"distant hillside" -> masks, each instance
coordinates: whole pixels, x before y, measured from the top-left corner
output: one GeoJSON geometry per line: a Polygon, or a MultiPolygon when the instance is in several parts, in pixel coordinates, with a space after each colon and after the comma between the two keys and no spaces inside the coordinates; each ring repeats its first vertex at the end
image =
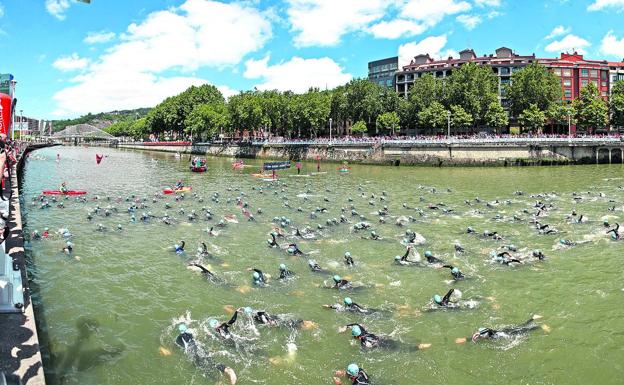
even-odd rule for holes
{"type": "Polygon", "coordinates": [[[101,129],[103,129],[118,121],[140,118],[145,116],[150,110],[150,108],[138,108],[140,109],[130,110],[114,111],[95,114],[87,114],[75,119],[66,119],[53,121],[53,127],[55,132],[63,130],[68,126],[79,124],[89,124],[101,129]]]}

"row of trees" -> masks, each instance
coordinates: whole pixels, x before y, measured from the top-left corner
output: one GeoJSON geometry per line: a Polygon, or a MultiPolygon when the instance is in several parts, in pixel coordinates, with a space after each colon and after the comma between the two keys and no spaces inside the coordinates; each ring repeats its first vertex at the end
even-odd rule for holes
{"type": "MultiPolygon", "coordinates": [[[[117,136],[145,137],[150,134],[158,135],[170,133],[210,139],[220,134],[230,135],[235,131],[248,130],[256,134],[289,137],[307,137],[328,136],[330,127],[334,135],[361,133],[378,134],[393,134],[410,129],[420,134],[444,134],[449,124],[454,133],[466,132],[485,127],[497,129],[509,126],[509,118],[499,99],[499,79],[490,68],[470,63],[457,68],[449,77],[441,79],[426,75],[416,79],[407,98],[399,97],[395,91],[360,78],[331,90],[311,89],[303,94],[271,90],[242,92],[226,100],[216,87],[209,85],[190,88],[178,95],[168,98],[151,110],[144,118],[117,122],[108,128],[108,132],[117,136]]],[[[560,79],[545,67],[538,64],[533,64],[513,74],[510,85],[503,85],[500,93],[508,103],[509,114],[525,130],[539,131],[547,124],[554,126],[567,126],[568,121],[585,129],[603,128],[610,122],[616,126],[624,126],[624,81],[613,86],[610,106],[603,100],[597,88],[592,82],[581,90],[580,97],[571,104],[563,102],[560,79]]]]}

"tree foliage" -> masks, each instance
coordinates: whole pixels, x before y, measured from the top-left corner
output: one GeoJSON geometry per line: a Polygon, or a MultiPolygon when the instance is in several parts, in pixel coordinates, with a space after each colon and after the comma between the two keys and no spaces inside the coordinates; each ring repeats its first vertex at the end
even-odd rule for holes
{"type": "Polygon", "coordinates": [[[534,63],[527,66],[521,70],[513,73],[511,79],[511,84],[505,87],[505,95],[509,99],[511,112],[514,116],[518,116],[534,104],[542,112],[546,111],[554,103],[561,101],[562,97],[561,83],[559,78],[546,67],[538,63],[534,63]]]}
{"type": "Polygon", "coordinates": [[[590,83],[581,89],[579,98],[572,102],[579,128],[587,130],[604,128],[608,123],[608,117],[609,113],[607,104],[601,97],[597,87],[594,83],[590,83]]]}
{"type": "Polygon", "coordinates": [[[465,131],[473,126],[473,117],[464,110],[461,106],[457,105],[453,105],[449,108],[451,113],[450,120],[451,128],[456,131],[465,131]]]}
{"type": "Polygon", "coordinates": [[[421,126],[428,128],[428,131],[432,133],[439,133],[444,131],[443,129],[447,126],[448,116],[448,112],[440,102],[434,101],[433,103],[419,112],[418,115],[418,119],[421,126]]]}
{"type": "Polygon", "coordinates": [[[534,131],[538,131],[542,129],[545,123],[546,115],[536,104],[532,104],[519,115],[518,119],[522,127],[534,131]]]}
{"type": "Polygon", "coordinates": [[[387,112],[383,113],[377,117],[376,124],[377,129],[382,131],[389,132],[393,135],[400,130],[400,120],[397,112],[393,111],[391,112],[387,112]]]}
{"type": "Polygon", "coordinates": [[[620,80],[613,84],[611,94],[609,108],[610,106],[611,124],[616,127],[624,127],[624,80],[620,80]]]}
{"type": "Polygon", "coordinates": [[[508,120],[508,116],[501,105],[498,101],[494,101],[489,104],[484,117],[484,122],[488,127],[497,128],[501,128],[505,127],[509,124],[508,120]]]}

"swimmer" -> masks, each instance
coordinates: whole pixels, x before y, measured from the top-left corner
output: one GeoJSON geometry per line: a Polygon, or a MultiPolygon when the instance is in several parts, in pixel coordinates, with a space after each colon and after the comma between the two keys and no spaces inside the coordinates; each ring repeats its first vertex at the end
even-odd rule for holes
{"type": "Polygon", "coordinates": [[[321,305],[322,307],[340,312],[347,311],[365,314],[371,314],[377,311],[374,309],[367,309],[352,301],[351,297],[345,297],[342,304],[321,305]]]}
{"type": "Polygon", "coordinates": [[[228,377],[230,381],[230,385],[236,385],[237,377],[234,370],[222,364],[218,364],[216,365],[211,361],[206,362],[206,359],[202,358],[203,355],[198,353],[199,347],[195,341],[193,335],[190,333],[186,324],[181,324],[177,327],[180,333],[174,342],[184,350],[184,351],[192,357],[198,367],[206,368],[207,367],[214,368],[228,377]]]}
{"type": "MultiPolygon", "coordinates": [[[[343,332],[347,330],[347,328],[351,328],[351,334],[354,339],[360,341],[361,348],[365,349],[378,348],[396,350],[402,347],[400,343],[389,338],[381,337],[367,331],[361,324],[353,323],[339,329],[339,332],[343,332]]],[[[427,347],[427,345],[421,345],[417,346],[408,346],[406,350],[413,351],[418,350],[421,348],[427,347]]]]}
{"type": "Polygon", "coordinates": [[[63,253],[70,255],[73,250],[73,243],[67,240],[66,245],[62,250],[63,253]]]}
{"type": "Polygon", "coordinates": [[[338,289],[347,289],[352,287],[352,285],[348,280],[342,279],[339,275],[335,275],[331,278],[333,278],[334,284],[331,288],[338,289]]]}
{"type": "Polygon", "coordinates": [[[304,255],[304,254],[298,247],[295,243],[292,243],[288,245],[287,251],[289,254],[298,255],[304,255]]]}
{"type": "Polygon", "coordinates": [[[490,252],[490,256],[492,259],[494,261],[504,265],[509,265],[512,263],[517,263],[521,264],[523,262],[515,258],[513,258],[509,252],[505,251],[498,253],[494,251],[490,252]]]}
{"type": "Polygon", "coordinates": [[[334,372],[335,377],[333,379],[335,385],[343,385],[339,377],[347,377],[352,383],[352,385],[370,385],[371,383],[369,378],[367,374],[363,369],[359,368],[356,364],[353,363],[348,365],[346,371],[340,370],[334,372]]]}
{"type": "Polygon", "coordinates": [[[207,269],[207,268],[200,264],[196,263],[192,262],[194,263],[190,263],[189,266],[193,266],[199,268],[204,276],[207,278],[212,280],[217,279],[216,275],[207,269]]]}
{"type": "Polygon", "coordinates": [[[308,265],[310,268],[312,272],[327,274],[330,274],[330,272],[320,267],[320,266],[315,260],[311,259],[309,260],[308,261],[308,265]]]}
{"type": "Polygon", "coordinates": [[[206,245],[204,241],[203,243],[202,241],[201,246],[198,250],[198,255],[205,258],[207,257],[211,257],[211,255],[208,250],[206,245]]]}
{"type": "Polygon", "coordinates": [[[406,251],[404,255],[402,256],[395,256],[394,260],[396,264],[397,264],[405,266],[411,265],[415,265],[419,264],[418,261],[409,260],[408,258],[412,250],[412,246],[408,246],[406,251]]]}
{"type": "Polygon", "coordinates": [[[606,234],[612,233],[612,237],[614,240],[618,240],[620,239],[619,228],[620,227],[619,223],[616,223],[615,226],[607,231],[606,234]]]}
{"type": "Polygon", "coordinates": [[[344,255],[345,264],[348,266],[354,266],[354,261],[352,257],[350,252],[346,251],[344,255]]]}
{"type": "Polygon", "coordinates": [[[238,311],[235,311],[233,315],[229,321],[224,323],[219,324],[219,322],[215,319],[209,319],[209,326],[214,329],[217,335],[221,338],[225,340],[231,339],[232,335],[229,330],[232,325],[237,321],[238,311]]]}
{"type": "Polygon", "coordinates": [[[454,267],[451,265],[444,265],[441,267],[445,268],[449,268],[453,277],[455,280],[459,280],[465,278],[464,274],[456,267],[454,267]]]}
{"type": "Polygon", "coordinates": [[[427,262],[431,264],[436,263],[443,263],[443,261],[435,257],[434,256],[432,252],[427,250],[428,251],[425,251],[424,255],[427,260],[427,262]]]}
{"type": "Polygon", "coordinates": [[[314,327],[314,322],[294,319],[288,319],[284,317],[280,316],[271,315],[265,311],[258,311],[254,313],[251,308],[247,307],[244,310],[245,314],[251,315],[254,322],[263,325],[270,327],[283,327],[294,330],[302,328],[307,329],[314,327]]]}
{"type": "Polygon", "coordinates": [[[294,277],[295,273],[287,269],[286,265],[281,263],[279,267],[280,273],[279,279],[282,280],[288,279],[294,277]]]}
{"type": "Polygon", "coordinates": [[[34,230],[32,234],[31,233],[31,237],[33,240],[37,240],[41,239],[41,235],[38,230],[34,230]]]}
{"type": "Polygon", "coordinates": [[[180,254],[184,253],[185,242],[182,239],[179,243],[174,245],[174,249],[177,254],[180,254]]]}
{"type": "Polygon", "coordinates": [[[444,297],[440,297],[438,294],[434,295],[433,300],[434,303],[441,307],[449,307],[450,303],[450,298],[453,293],[456,290],[452,288],[448,291],[444,297]]]}
{"type": "Polygon", "coordinates": [[[454,248],[457,253],[461,253],[465,252],[465,250],[459,243],[455,243],[454,246],[454,248]]]}
{"type": "Polygon", "coordinates": [[[262,286],[266,284],[266,280],[264,275],[262,271],[258,269],[252,268],[253,269],[249,269],[249,271],[253,271],[252,278],[253,276],[253,284],[258,286],[262,286]]]}
{"type": "Polygon", "coordinates": [[[532,251],[532,255],[535,259],[536,258],[541,261],[545,259],[546,258],[542,251],[538,250],[534,250],[532,251]]]}
{"type": "Polygon", "coordinates": [[[534,330],[539,329],[539,326],[534,322],[542,317],[538,315],[534,315],[528,320],[522,324],[516,326],[512,326],[504,328],[500,330],[496,330],[489,328],[479,328],[478,331],[473,334],[471,338],[472,342],[476,343],[480,339],[490,339],[509,338],[518,335],[522,335],[534,330]]]}

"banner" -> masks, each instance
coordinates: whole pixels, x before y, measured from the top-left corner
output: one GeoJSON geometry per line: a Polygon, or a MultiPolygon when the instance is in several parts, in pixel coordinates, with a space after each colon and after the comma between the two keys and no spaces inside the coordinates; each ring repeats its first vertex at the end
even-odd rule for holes
{"type": "Polygon", "coordinates": [[[0,94],[0,133],[4,134],[8,136],[10,128],[11,121],[12,105],[12,101],[10,96],[6,94],[0,94]]]}
{"type": "Polygon", "coordinates": [[[11,82],[14,78],[12,74],[0,74],[0,93],[12,96],[11,93],[11,82]]]}
{"type": "Polygon", "coordinates": [[[264,171],[289,169],[291,167],[291,163],[288,161],[284,161],[282,162],[270,162],[264,163],[263,167],[264,171]]]}

